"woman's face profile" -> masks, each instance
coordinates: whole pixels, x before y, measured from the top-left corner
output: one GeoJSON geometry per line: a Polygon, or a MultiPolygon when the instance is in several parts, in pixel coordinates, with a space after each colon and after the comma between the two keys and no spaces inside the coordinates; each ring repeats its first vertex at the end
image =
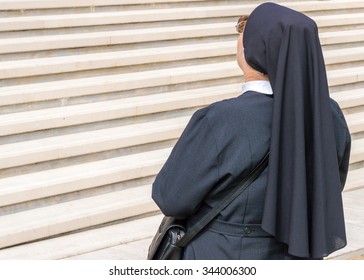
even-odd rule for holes
{"type": "Polygon", "coordinates": [[[244,53],[243,40],[243,33],[239,33],[239,35],[237,43],[237,62],[239,66],[244,73],[244,74],[250,72],[248,71],[254,70],[254,69],[250,67],[247,63],[245,59],[244,53]]]}

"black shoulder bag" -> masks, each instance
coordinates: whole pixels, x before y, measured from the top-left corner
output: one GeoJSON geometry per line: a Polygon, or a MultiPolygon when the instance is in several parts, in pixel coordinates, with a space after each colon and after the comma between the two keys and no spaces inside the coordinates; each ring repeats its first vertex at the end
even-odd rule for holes
{"type": "Polygon", "coordinates": [[[162,221],[160,226],[150,245],[147,260],[178,260],[183,258],[183,248],[206,226],[226,207],[250,185],[262,172],[268,166],[269,151],[267,153],[255,168],[238,184],[222,199],[222,201],[190,228],[186,231],[185,221],[170,217],[165,216],[162,221]]]}

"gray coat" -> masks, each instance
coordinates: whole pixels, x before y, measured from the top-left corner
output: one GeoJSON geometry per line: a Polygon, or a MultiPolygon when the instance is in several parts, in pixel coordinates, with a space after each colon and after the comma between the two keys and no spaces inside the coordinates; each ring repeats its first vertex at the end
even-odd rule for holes
{"type": "MultiPolygon", "coordinates": [[[[172,151],[169,157],[154,181],[152,191],[152,197],[165,215],[181,218],[188,218],[188,224],[193,223],[196,217],[209,210],[218,202],[231,185],[240,181],[253,169],[269,149],[273,100],[273,96],[252,91],[248,91],[235,98],[227,99],[214,103],[195,112],[172,151]]],[[[251,184],[244,192],[219,214],[216,220],[200,233],[185,249],[184,259],[295,259],[288,255],[286,245],[277,241],[274,237],[267,234],[260,227],[264,204],[267,169],[265,169],[258,179],[251,184]]],[[[334,120],[336,140],[342,186],[344,186],[348,170],[351,138],[342,111],[335,101],[331,100],[332,115],[334,120]]]]}

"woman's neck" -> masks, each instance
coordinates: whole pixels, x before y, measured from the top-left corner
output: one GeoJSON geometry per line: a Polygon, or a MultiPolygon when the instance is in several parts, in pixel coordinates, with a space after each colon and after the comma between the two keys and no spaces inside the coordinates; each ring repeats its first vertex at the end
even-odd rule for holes
{"type": "Polygon", "coordinates": [[[269,81],[269,80],[268,76],[264,74],[259,72],[256,72],[252,73],[252,72],[244,75],[244,78],[245,82],[258,81],[269,81]]]}

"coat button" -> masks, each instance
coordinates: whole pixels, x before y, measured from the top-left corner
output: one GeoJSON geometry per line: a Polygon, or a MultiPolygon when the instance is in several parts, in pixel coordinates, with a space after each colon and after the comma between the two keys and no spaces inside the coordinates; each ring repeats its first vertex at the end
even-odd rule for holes
{"type": "Polygon", "coordinates": [[[245,227],[244,229],[244,233],[247,235],[251,234],[252,230],[252,228],[250,227],[245,227]]]}

